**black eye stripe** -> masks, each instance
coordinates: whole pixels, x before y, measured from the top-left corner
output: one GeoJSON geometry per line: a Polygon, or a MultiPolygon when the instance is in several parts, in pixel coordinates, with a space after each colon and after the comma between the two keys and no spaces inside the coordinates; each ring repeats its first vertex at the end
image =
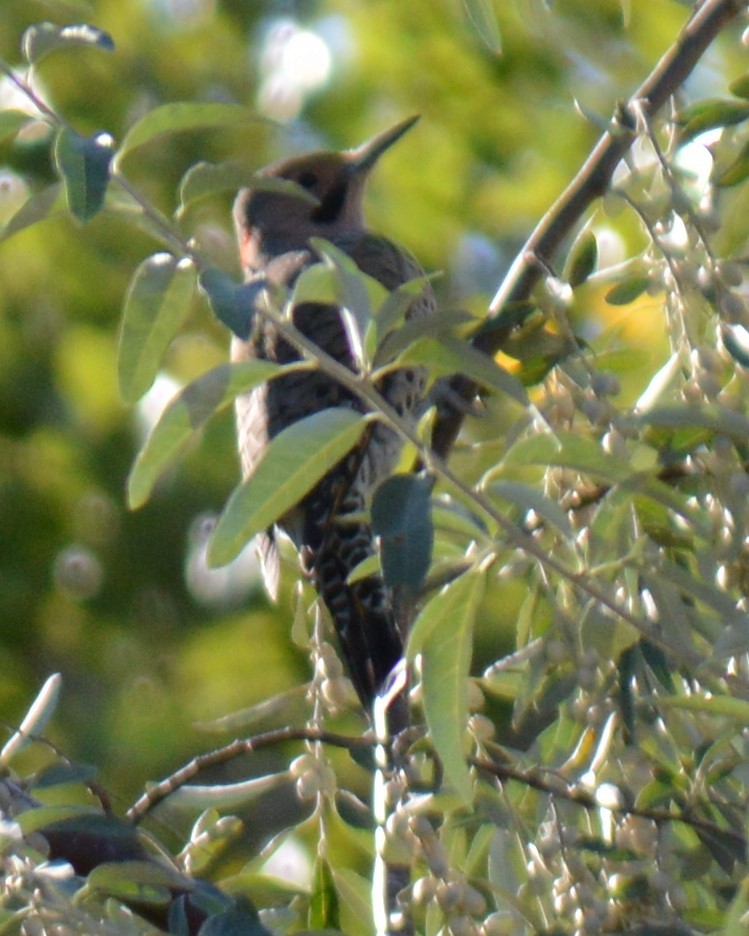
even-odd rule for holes
{"type": "Polygon", "coordinates": [[[318,178],[316,174],[310,170],[306,170],[301,172],[297,180],[298,184],[307,189],[311,189],[317,186],[318,182],[318,178]]]}

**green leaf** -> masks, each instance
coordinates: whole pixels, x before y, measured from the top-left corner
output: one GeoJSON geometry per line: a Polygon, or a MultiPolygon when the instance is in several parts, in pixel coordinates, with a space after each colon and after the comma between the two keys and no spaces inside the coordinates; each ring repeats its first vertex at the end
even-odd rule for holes
{"type": "Polygon", "coordinates": [[[248,183],[250,174],[244,165],[233,162],[222,162],[217,164],[206,162],[198,162],[185,173],[180,183],[179,192],[180,203],[176,213],[178,218],[185,214],[189,207],[199,200],[227,191],[235,192],[248,183]]]}
{"type": "Polygon", "coordinates": [[[246,340],[251,332],[255,304],[258,296],[265,287],[261,281],[238,285],[226,272],[214,267],[201,271],[198,281],[199,288],[207,298],[213,314],[240,339],[246,340]]]}
{"type": "Polygon", "coordinates": [[[556,503],[547,498],[537,489],[521,483],[503,481],[491,485],[491,491],[524,511],[532,510],[557,529],[567,538],[572,538],[574,533],[566,512],[556,503]]]}
{"type": "Polygon", "coordinates": [[[219,566],[231,561],[254,535],[268,528],[301,500],[327,472],[352,449],[362,434],[369,421],[359,413],[347,408],[328,408],[292,424],[277,435],[270,443],[251,477],[235,489],[221,515],[209,545],[209,560],[212,565],[219,566]]]}
{"type": "Polygon", "coordinates": [[[612,287],[605,295],[605,301],[610,305],[619,306],[628,305],[636,299],[646,291],[649,285],[649,279],[647,275],[637,274],[623,280],[612,287]]]}
{"type": "Polygon", "coordinates": [[[720,173],[715,180],[716,186],[727,188],[738,184],[744,181],[749,175],[749,141],[744,145],[735,161],[720,173]]]}
{"type": "Polygon", "coordinates": [[[434,536],[431,514],[431,493],[435,480],[428,475],[400,474],[389,478],[379,485],[374,495],[371,508],[372,529],[380,542],[380,559],[385,583],[389,588],[398,590],[413,598],[417,596],[430,567],[434,536]]]}
{"type": "Polygon", "coordinates": [[[318,857],[315,866],[308,918],[308,924],[311,929],[318,930],[327,928],[337,930],[340,924],[339,919],[339,907],[338,898],[331,870],[327,862],[322,858],[318,857]]]}
{"type": "Polygon", "coordinates": [[[749,118],[749,101],[713,98],[700,101],[681,109],[674,118],[676,123],[680,128],[679,138],[682,144],[710,129],[738,124],[749,118]]]}
{"type": "Polygon", "coordinates": [[[112,140],[107,134],[100,134],[94,137],[83,137],[64,127],[57,136],[54,151],[55,165],[64,182],[69,210],[75,217],[84,222],[89,220],[98,213],[103,205],[109,178],[109,170],[112,153],[112,140]]]}
{"type": "Polygon", "coordinates": [[[49,22],[41,22],[30,26],[24,33],[21,44],[24,57],[28,63],[36,65],[46,56],[55,50],[77,46],[92,46],[111,52],[114,48],[114,42],[111,36],[104,31],[88,24],[79,24],[62,26],[49,22]]]}
{"type": "Polygon", "coordinates": [[[0,765],[6,767],[14,755],[41,735],[55,711],[62,686],[62,677],[57,673],[48,678],[17,729],[5,744],[0,752],[0,765]]]}
{"type": "Polygon", "coordinates": [[[134,901],[149,905],[164,905],[170,901],[172,888],[185,888],[188,879],[164,864],[158,864],[154,861],[138,860],[137,861],[107,862],[100,864],[91,871],[87,879],[87,888],[93,891],[100,891],[124,901],[134,901]]]}
{"type": "Polygon", "coordinates": [[[0,113],[0,141],[12,136],[15,136],[21,128],[34,119],[32,116],[21,111],[11,110],[5,110],[0,113]]]}
{"type": "Polygon", "coordinates": [[[424,365],[428,367],[432,377],[451,375],[457,373],[464,374],[484,387],[508,394],[524,406],[529,406],[529,401],[525,389],[519,380],[505,370],[490,356],[474,348],[467,342],[448,336],[438,338],[423,338],[418,340],[407,349],[398,359],[398,366],[415,365],[424,365]]]}
{"type": "Polygon", "coordinates": [[[61,209],[61,195],[62,189],[59,183],[54,183],[31,196],[11,218],[4,227],[0,236],[0,240],[6,240],[36,223],[43,220],[54,211],[61,209]]]}
{"type": "Polygon", "coordinates": [[[118,350],[118,373],[120,394],[126,402],[135,402],[148,390],[156,376],[165,352],[188,313],[195,282],[194,264],[187,258],[178,259],[170,254],[161,252],[153,255],[142,262],[136,271],[126,296],[118,350]]]}
{"type": "Polygon", "coordinates": [[[361,931],[369,933],[372,929],[372,881],[358,874],[349,867],[340,864],[331,868],[333,880],[341,909],[353,920],[360,921],[361,931]]]}
{"type": "Polygon", "coordinates": [[[598,257],[598,250],[596,236],[587,229],[575,242],[572,247],[567,262],[564,277],[573,289],[585,282],[596,269],[598,257]]]}
{"type": "Polygon", "coordinates": [[[463,743],[468,715],[468,680],[471,659],[473,630],[476,612],[483,591],[484,577],[480,571],[471,570],[444,588],[428,602],[415,622],[408,642],[407,655],[411,662],[419,652],[422,656],[421,667],[424,711],[431,738],[444,770],[445,777],[465,803],[470,803],[472,796],[472,783],[465,760],[463,743]]]}
{"type": "Polygon", "coordinates": [[[252,360],[238,364],[223,364],[203,375],[180,391],[166,407],[133,465],[128,481],[128,505],[135,510],[147,501],[157,480],[185,448],[194,434],[201,430],[212,416],[232,402],[237,395],[244,393],[273,377],[291,369],[298,369],[298,365],[283,366],[260,360],[252,360]]]}
{"type": "Polygon", "coordinates": [[[117,167],[121,164],[124,158],[138,148],[164,135],[198,129],[228,127],[232,128],[253,123],[267,122],[248,109],[240,105],[225,103],[207,103],[180,102],[162,105],[149,112],[134,124],[127,133],[119,148],[115,158],[117,167]]]}
{"type": "Polygon", "coordinates": [[[747,72],[730,83],[728,87],[730,92],[735,96],[742,98],[749,99],[749,72],[747,72]]]}
{"type": "Polygon", "coordinates": [[[500,55],[502,51],[501,35],[492,0],[463,0],[467,15],[484,43],[496,55],[500,55]]]}

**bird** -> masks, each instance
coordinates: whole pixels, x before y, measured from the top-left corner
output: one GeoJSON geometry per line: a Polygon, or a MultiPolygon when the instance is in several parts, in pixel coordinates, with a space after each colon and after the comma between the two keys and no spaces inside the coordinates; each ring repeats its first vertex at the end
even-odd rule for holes
{"type": "MultiPolygon", "coordinates": [[[[378,421],[366,431],[360,444],[322,478],[300,503],[257,539],[266,591],[275,599],[279,580],[278,528],[290,538],[300,555],[302,569],[329,611],[352,683],[364,707],[368,710],[404,651],[403,623],[397,622],[390,596],[379,574],[348,583],[350,571],[377,551],[372,531],[366,519],[366,506],[376,486],[391,474],[398,463],[402,445],[396,432],[378,421]]],[[[390,291],[425,274],[409,251],[369,229],[364,220],[364,195],[369,174],[382,155],[411,128],[418,118],[412,116],[354,148],[341,151],[320,151],[289,158],[260,169],[236,197],[233,216],[245,282],[289,290],[303,271],[321,260],[311,241],[321,237],[345,253],[363,271],[390,291]]],[[[367,407],[357,395],[320,369],[294,370],[236,398],[235,408],[238,445],[244,479],[250,478],[271,439],[292,423],[330,407],[346,407],[366,413],[367,407]]],[[[300,302],[290,317],[296,329],[332,358],[356,374],[358,361],[339,306],[320,302],[300,302]]],[[[248,339],[232,336],[232,361],[256,359],[285,363],[300,359],[298,352],[259,311],[248,339]]],[[[402,416],[413,421],[425,398],[426,374],[422,368],[406,367],[389,372],[376,386],[387,402],[402,416]]],[[[435,313],[435,297],[428,281],[406,312],[406,320],[425,319],[435,313]]]]}

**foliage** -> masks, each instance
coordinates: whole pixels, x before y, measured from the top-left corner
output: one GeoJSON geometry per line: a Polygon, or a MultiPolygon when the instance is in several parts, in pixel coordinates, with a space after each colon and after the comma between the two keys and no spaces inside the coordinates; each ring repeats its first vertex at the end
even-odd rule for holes
{"type": "Polygon", "coordinates": [[[69,687],[56,720],[60,681],[52,677],[2,751],[3,927],[29,932],[59,923],[84,932],[370,932],[375,823],[367,803],[380,751],[353,703],[323,612],[288,564],[278,611],[265,604],[246,539],[282,514],[380,418],[408,442],[401,471],[377,491],[372,508],[387,583],[418,611],[408,648],[417,727],[392,752],[403,761],[387,783],[385,862],[410,867],[401,905],[419,933],[741,932],[746,925],[747,515],[747,82],[734,21],[684,86],[682,73],[658,114],[643,99],[621,103],[674,39],[690,10],[672,1],[508,5],[428,3],[317,4],[306,28],[262,5],[48,2],[4,5],[0,133],[3,158],[0,325],[0,512],[5,540],[0,589],[8,721],[41,674],[60,668],[69,687]],[[248,288],[240,283],[227,230],[229,199],[251,172],[290,146],[305,150],[329,137],[353,141],[416,108],[425,116],[386,160],[371,197],[373,222],[448,276],[434,281],[444,310],[428,332],[402,320],[421,279],[388,296],[328,244],[292,294],[268,296],[264,312],[305,355],[359,392],[372,412],[326,411],[276,437],[261,472],[237,488],[228,409],[236,395],[285,371],[275,366],[225,364],[226,334],[247,328],[248,288]],[[565,234],[549,253],[520,253],[492,304],[505,262],[579,168],[600,131],[626,151],[611,178],[590,183],[579,226],[564,220],[564,198],[544,218],[565,234]],[[293,329],[287,311],[300,295],[335,298],[347,307],[364,379],[340,371],[293,329]],[[376,390],[377,375],[398,364],[427,367],[436,403],[415,428],[389,409],[376,390]],[[445,412],[474,385],[479,391],[454,449],[431,446],[445,412]],[[322,55],[325,41],[336,52],[337,93],[300,67],[305,42],[322,55]],[[195,758],[194,719],[205,729],[241,739],[195,758]],[[119,804],[181,761],[186,765],[125,810],[119,804]],[[269,124],[299,116],[299,145],[269,124]],[[252,80],[245,58],[247,34],[260,68],[252,80]],[[519,296],[518,269],[534,282],[519,296]],[[153,839],[135,830],[149,818],[153,839]]]}

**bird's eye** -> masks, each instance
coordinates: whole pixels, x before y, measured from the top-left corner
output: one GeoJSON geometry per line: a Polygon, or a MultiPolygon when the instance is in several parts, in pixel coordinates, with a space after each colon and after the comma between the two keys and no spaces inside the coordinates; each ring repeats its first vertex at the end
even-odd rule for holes
{"type": "Polygon", "coordinates": [[[307,190],[312,190],[318,185],[318,178],[316,174],[309,170],[301,172],[297,180],[298,184],[307,190]]]}

